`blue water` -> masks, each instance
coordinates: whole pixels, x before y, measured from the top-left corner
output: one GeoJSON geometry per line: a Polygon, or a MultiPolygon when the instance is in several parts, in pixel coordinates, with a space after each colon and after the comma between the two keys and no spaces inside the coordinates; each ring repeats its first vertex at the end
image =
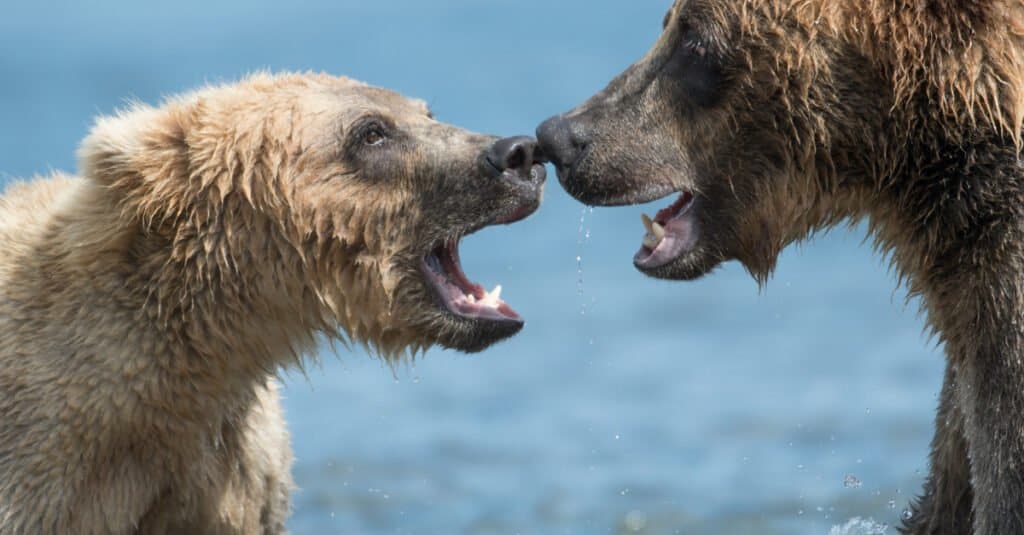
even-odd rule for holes
{"type": "MultiPolygon", "coordinates": [[[[810,534],[857,533],[855,516],[893,525],[922,480],[942,366],[941,350],[925,337],[914,303],[907,305],[882,261],[863,242],[863,228],[840,229],[784,253],[775,278],[763,291],[734,263],[695,283],[669,283],[643,279],[630,265],[641,236],[640,207],[586,211],[551,182],[542,211],[521,225],[484,231],[467,239],[462,253],[467,273],[487,286],[502,282],[506,297],[529,321],[521,336],[474,357],[434,349],[414,365],[392,370],[364,352],[325,352],[321,367],[286,375],[286,406],[297,457],[294,473],[300,486],[290,527],[295,534],[467,534],[562,533],[810,534]]],[[[96,114],[110,112],[130,97],[149,101],[211,81],[230,80],[255,69],[323,70],[352,76],[429,100],[440,119],[496,134],[529,133],[540,119],[568,108],[595,91],[654,42],[669,0],[312,1],[272,4],[248,1],[142,3],[120,1],[10,3],[0,12],[0,179],[75,168],[74,150],[96,114]]]]}

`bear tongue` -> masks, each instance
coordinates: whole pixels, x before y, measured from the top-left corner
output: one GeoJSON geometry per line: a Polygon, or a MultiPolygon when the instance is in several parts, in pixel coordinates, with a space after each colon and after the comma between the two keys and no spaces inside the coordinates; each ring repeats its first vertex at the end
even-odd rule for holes
{"type": "Polygon", "coordinates": [[[645,213],[641,215],[643,224],[646,231],[642,243],[644,248],[653,251],[663,242],[666,236],[666,227],[670,227],[674,219],[684,214],[688,209],[693,198],[692,194],[688,192],[683,192],[673,204],[663,209],[659,210],[653,219],[645,213]]]}
{"type": "Polygon", "coordinates": [[[461,268],[457,238],[445,242],[438,252],[437,256],[447,280],[446,284],[451,290],[447,292],[452,306],[460,312],[470,317],[493,319],[508,319],[519,320],[521,316],[501,299],[502,286],[498,285],[491,291],[485,291],[483,287],[469,280],[461,268]]]}

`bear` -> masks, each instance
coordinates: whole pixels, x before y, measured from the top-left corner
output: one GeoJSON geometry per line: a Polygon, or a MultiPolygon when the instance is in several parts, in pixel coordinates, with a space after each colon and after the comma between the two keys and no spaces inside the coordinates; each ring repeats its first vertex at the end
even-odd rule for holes
{"type": "Polygon", "coordinates": [[[664,209],[644,218],[644,238],[632,261],[643,274],[661,279],[693,280],[726,261],[737,260],[763,285],[767,282],[782,248],[838,223],[865,221],[878,249],[886,254],[910,296],[919,296],[929,325],[947,356],[926,482],[900,529],[907,534],[1024,534],[1024,164],[1021,155],[1024,108],[1024,3],[1015,0],[675,0],[663,21],[663,31],[648,52],[600,91],[571,110],[543,121],[536,131],[543,153],[554,162],[561,184],[570,195],[589,205],[627,205],[671,198],[664,209]]]}
{"type": "Polygon", "coordinates": [[[289,509],[291,451],[274,376],[281,368],[303,364],[319,337],[368,346],[390,362],[411,358],[434,344],[473,353],[517,333],[525,323],[495,289],[490,291],[467,278],[460,264],[459,239],[486,227],[517,222],[535,211],[541,200],[545,171],[533,137],[496,138],[438,122],[423,101],[326,73],[262,73],[167,99],[157,107],[135,104],[114,116],[99,119],[80,147],[80,177],[59,174],[9,186],[0,199],[0,436],[0,534],[283,533],[289,509]]]}

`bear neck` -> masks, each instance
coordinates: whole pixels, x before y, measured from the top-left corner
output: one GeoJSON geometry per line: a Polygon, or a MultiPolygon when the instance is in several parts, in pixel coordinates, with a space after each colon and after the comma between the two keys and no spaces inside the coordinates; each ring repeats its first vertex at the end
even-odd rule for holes
{"type": "MultiPolygon", "coordinates": [[[[234,250],[233,254],[186,228],[178,229],[176,237],[160,231],[145,231],[139,222],[111,209],[110,193],[84,180],[48,238],[47,248],[52,252],[37,272],[65,274],[77,303],[96,303],[92,318],[122,317],[124,325],[95,343],[95,347],[80,349],[97,355],[113,368],[144,369],[146,373],[134,375],[137,393],[151,392],[154,400],[176,399],[175,413],[182,419],[208,423],[219,421],[224,413],[241,412],[280,367],[297,362],[301,354],[313,350],[316,332],[324,321],[311,306],[310,291],[300,284],[302,274],[286,272],[289,257],[271,256],[287,254],[271,236],[265,250],[234,250]],[[82,243],[83,237],[92,237],[93,243],[82,243]],[[139,340],[146,341],[142,352],[137,345],[139,340]]],[[[80,325],[70,327],[74,333],[88,328],[80,325]]],[[[227,235],[219,229],[210,234],[227,235]]]]}
{"type": "Polygon", "coordinates": [[[902,171],[875,186],[880,197],[869,201],[869,217],[874,234],[884,249],[890,250],[901,281],[906,282],[911,296],[920,296],[931,327],[945,345],[953,363],[981,355],[1024,356],[1021,326],[1024,322],[1024,169],[1013,139],[995,131],[973,130],[956,136],[919,134],[902,144],[906,154],[902,171]]]}

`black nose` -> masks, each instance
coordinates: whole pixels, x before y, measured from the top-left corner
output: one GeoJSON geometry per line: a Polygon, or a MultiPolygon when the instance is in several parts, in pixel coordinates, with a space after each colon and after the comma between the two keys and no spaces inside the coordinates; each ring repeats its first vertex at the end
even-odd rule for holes
{"type": "Polygon", "coordinates": [[[525,136],[520,136],[500,139],[488,148],[485,154],[486,163],[492,175],[499,176],[506,171],[512,171],[523,177],[529,177],[532,169],[535,164],[543,163],[544,161],[538,148],[538,143],[533,138],[525,136]]]}
{"type": "Polygon", "coordinates": [[[560,169],[570,168],[580,157],[586,145],[585,137],[579,124],[566,118],[562,115],[557,115],[543,122],[537,129],[537,136],[542,152],[560,169]]]}

